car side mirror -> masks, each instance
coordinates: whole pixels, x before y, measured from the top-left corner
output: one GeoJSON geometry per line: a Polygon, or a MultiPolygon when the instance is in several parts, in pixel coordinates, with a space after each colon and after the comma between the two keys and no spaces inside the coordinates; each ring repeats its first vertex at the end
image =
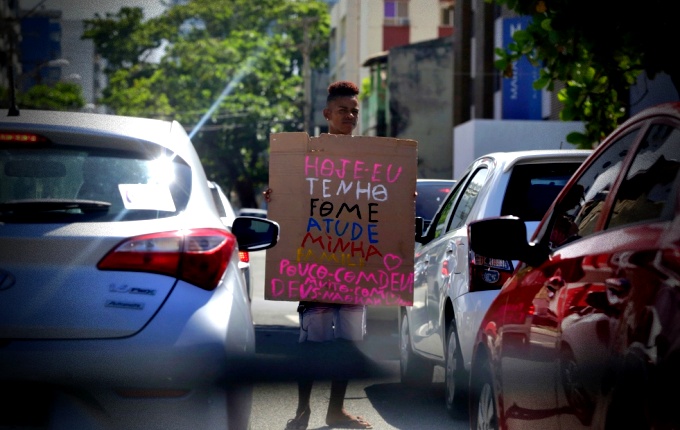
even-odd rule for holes
{"type": "Polygon", "coordinates": [[[517,260],[525,262],[532,266],[541,265],[548,257],[548,250],[539,245],[528,244],[526,226],[520,218],[513,216],[502,216],[469,222],[468,231],[469,248],[474,252],[487,257],[508,260],[517,260]]]}
{"type": "Polygon", "coordinates": [[[279,224],[272,220],[249,216],[240,216],[235,218],[232,224],[231,231],[236,237],[241,251],[257,251],[272,248],[278,242],[280,229],[279,224]]]}

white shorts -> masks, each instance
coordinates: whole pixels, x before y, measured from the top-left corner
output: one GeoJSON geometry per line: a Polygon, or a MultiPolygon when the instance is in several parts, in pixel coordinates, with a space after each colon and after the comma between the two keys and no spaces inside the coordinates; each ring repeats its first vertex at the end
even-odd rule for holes
{"type": "Polygon", "coordinates": [[[303,311],[299,313],[300,327],[300,335],[299,342],[311,341],[312,342],[322,342],[331,341],[337,339],[343,339],[351,341],[359,341],[363,340],[366,333],[366,307],[363,305],[354,305],[323,303],[314,303],[305,307],[303,311]]]}

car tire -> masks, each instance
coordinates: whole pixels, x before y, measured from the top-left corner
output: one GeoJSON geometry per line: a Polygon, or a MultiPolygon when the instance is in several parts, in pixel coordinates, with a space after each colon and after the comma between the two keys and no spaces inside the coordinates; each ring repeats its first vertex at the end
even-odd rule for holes
{"type": "Polygon", "coordinates": [[[445,403],[447,411],[452,415],[457,415],[466,402],[467,394],[467,380],[455,322],[452,320],[449,325],[447,331],[446,357],[445,360],[445,403]]]}
{"type": "Polygon", "coordinates": [[[414,353],[411,345],[410,334],[410,330],[407,316],[403,314],[400,324],[400,374],[402,383],[409,386],[426,386],[432,383],[434,364],[414,353]]]}
{"type": "Polygon", "coordinates": [[[472,379],[472,390],[470,394],[473,396],[470,411],[470,430],[499,430],[499,423],[498,412],[496,407],[493,380],[489,369],[483,364],[472,379]]]}
{"type": "Polygon", "coordinates": [[[596,403],[592,400],[583,384],[581,372],[579,364],[576,359],[572,350],[568,345],[564,344],[561,348],[560,353],[560,377],[561,383],[567,403],[572,409],[574,414],[584,426],[589,426],[591,423],[596,403]]]}

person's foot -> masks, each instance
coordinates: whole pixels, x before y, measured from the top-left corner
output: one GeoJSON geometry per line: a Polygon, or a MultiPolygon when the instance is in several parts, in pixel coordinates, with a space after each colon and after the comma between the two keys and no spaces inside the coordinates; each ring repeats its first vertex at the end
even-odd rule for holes
{"type": "Polygon", "coordinates": [[[372,425],[366,421],[363,417],[359,416],[354,416],[343,410],[338,414],[333,414],[329,413],[326,418],[326,423],[330,428],[349,429],[373,429],[372,425]]]}
{"type": "Polygon", "coordinates": [[[308,424],[311,414],[311,409],[307,408],[301,412],[297,412],[295,418],[288,420],[285,430],[307,430],[308,424]]]}

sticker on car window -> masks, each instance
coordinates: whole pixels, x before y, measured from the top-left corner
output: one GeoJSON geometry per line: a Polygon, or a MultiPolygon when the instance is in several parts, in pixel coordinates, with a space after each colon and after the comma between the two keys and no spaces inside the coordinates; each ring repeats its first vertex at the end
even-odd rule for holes
{"type": "Polygon", "coordinates": [[[176,208],[169,189],[166,185],[156,184],[119,184],[118,186],[126,209],[137,210],[158,210],[175,212],[176,208]]]}

